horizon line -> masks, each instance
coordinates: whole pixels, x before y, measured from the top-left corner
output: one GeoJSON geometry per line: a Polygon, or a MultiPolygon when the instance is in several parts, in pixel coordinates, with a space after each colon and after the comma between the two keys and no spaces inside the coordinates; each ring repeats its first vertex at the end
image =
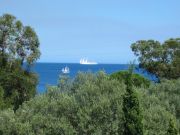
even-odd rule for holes
{"type": "MultiPolygon", "coordinates": [[[[77,62],[47,62],[39,61],[34,63],[48,63],[61,64],[81,64],[77,62]]],[[[121,64],[125,65],[129,65],[130,63],[131,62],[127,63],[99,63],[96,65],[103,64],[116,64],[121,65],[121,64]]],[[[136,62],[135,65],[138,65],[136,62]]]]}

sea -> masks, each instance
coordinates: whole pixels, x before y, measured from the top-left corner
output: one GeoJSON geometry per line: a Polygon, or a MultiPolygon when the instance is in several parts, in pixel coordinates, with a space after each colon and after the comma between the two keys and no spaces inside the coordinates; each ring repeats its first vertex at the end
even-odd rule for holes
{"type": "MultiPolygon", "coordinates": [[[[49,86],[53,86],[57,85],[59,77],[62,73],[62,68],[66,67],[66,66],[68,67],[70,71],[67,75],[72,78],[75,77],[78,72],[89,72],[96,73],[99,71],[103,71],[108,74],[111,74],[118,71],[127,70],[128,68],[128,64],[105,64],[89,65],[85,65],[73,63],[36,63],[33,68],[32,70],[37,73],[39,78],[39,82],[37,88],[37,93],[44,93],[46,90],[48,85],[49,86]]],[[[138,68],[135,68],[135,72],[138,73],[151,80],[154,80],[155,78],[154,76],[150,75],[142,70],[138,68]]]]}

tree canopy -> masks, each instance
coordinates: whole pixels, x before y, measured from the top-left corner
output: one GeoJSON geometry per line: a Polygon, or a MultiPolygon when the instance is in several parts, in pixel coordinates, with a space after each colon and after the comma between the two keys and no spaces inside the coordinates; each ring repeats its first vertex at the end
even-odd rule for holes
{"type": "Polygon", "coordinates": [[[39,45],[39,41],[37,36],[34,30],[29,26],[23,26],[22,22],[18,20],[12,15],[8,14],[4,14],[4,15],[0,17],[0,53],[1,59],[0,63],[3,67],[7,62],[13,62],[16,58],[16,60],[20,60],[21,64],[23,64],[23,62],[27,62],[29,65],[36,61],[40,56],[39,45]]]}
{"type": "MultiPolygon", "coordinates": [[[[153,84],[148,88],[140,87],[133,87],[132,84],[129,88],[124,82],[120,82],[116,79],[110,79],[109,76],[102,72],[96,74],[86,73],[79,73],[74,79],[70,80],[64,77],[62,77],[58,86],[49,87],[47,92],[36,96],[30,100],[25,102],[14,112],[10,109],[0,110],[0,133],[5,134],[23,134],[42,135],[47,134],[51,135],[68,134],[100,134],[126,135],[127,131],[132,134],[142,134],[142,127],[144,135],[165,135],[175,129],[170,124],[170,118],[176,118],[177,124],[177,133],[180,129],[180,120],[176,113],[179,109],[178,94],[174,95],[179,92],[180,84],[180,79],[175,81],[173,80],[163,81],[157,85],[153,84]],[[61,83],[63,83],[63,87],[61,87],[61,83]]],[[[128,78],[127,83],[132,83],[128,78]]]]}
{"type": "Polygon", "coordinates": [[[37,76],[33,73],[29,71],[29,69],[34,62],[40,57],[39,42],[38,37],[33,29],[29,26],[24,26],[21,21],[17,20],[13,15],[7,14],[2,15],[4,16],[0,16],[0,101],[2,101],[0,104],[0,108],[7,108],[12,106],[15,111],[23,102],[28,100],[34,96],[36,92],[36,86],[38,81],[37,76]],[[26,63],[26,69],[23,64],[24,63],[26,63]]]}
{"type": "MultiPolygon", "coordinates": [[[[145,87],[149,87],[150,85],[150,80],[149,80],[146,78],[140,75],[141,74],[132,73],[132,84],[137,87],[141,87],[141,86],[145,87]]],[[[128,71],[120,71],[116,72],[110,75],[110,78],[119,80],[121,82],[125,82],[126,84],[126,80],[125,80],[128,76],[129,72],[128,74],[128,71]]]]}
{"type": "Polygon", "coordinates": [[[136,42],[131,45],[132,50],[134,53],[138,58],[140,67],[155,75],[160,78],[175,79],[179,78],[180,76],[180,38],[174,38],[176,39],[171,39],[167,40],[163,43],[158,42],[160,41],[148,40],[140,40],[136,42]]]}
{"type": "Polygon", "coordinates": [[[127,77],[125,79],[126,88],[126,92],[123,97],[123,107],[122,109],[124,113],[124,135],[143,135],[143,130],[142,117],[143,119],[141,112],[139,100],[136,92],[133,88],[133,84],[132,77],[133,69],[132,64],[127,74],[127,77]]]}

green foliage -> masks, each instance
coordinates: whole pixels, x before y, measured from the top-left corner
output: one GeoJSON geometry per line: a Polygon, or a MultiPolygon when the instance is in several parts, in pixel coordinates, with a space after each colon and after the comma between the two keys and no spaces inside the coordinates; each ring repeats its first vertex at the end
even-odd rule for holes
{"type": "Polygon", "coordinates": [[[4,15],[0,17],[0,57],[1,55],[0,67],[3,66],[4,66],[8,63],[14,63],[12,62],[16,59],[20,60],[21,64],[23,64],[23,62],[27,62],[28,65],[34,64],[33,63],[39,58],[40,54],[39,47],[39,43],[38,38],[34,30],[29,26],[23,26],[23,24],[13,16],[9,14],[4,14],[4,15]]]}
{"type": "Polygon", "coordinates": [[[2,111],[0,111],[0,134],[3,135],[16,135],[16,130],[15,126],[16,122],[14,111],[10,109],[2,111]]]}
{"type": "MultiPolygon", "coordinates": [[[[45,94],[37,96],[31,100],[26,102],[16,111],[15,116],[15,122],[16,123],[12,124],[12,120],[10,126],[12,126],[12,132],[19,134],[57,134],[121,134],[123,129],[122,126],[123,122],[122,101],[122,96],[125,90],[125,85],[115,80],[109,80],[108,76],[101,72],[95,75],[90,73],[85,74],[79,73],[75,79],[72,86],[65,85],[65,83],[69,84],[68,81],[63,82],[64,86],[62,87],[51,87],[45,94]]],[[[0,129],[3,133],[7,133],[6,132],[5,126],[1,125],[0,129]]],[[[5,121],[6,119],[0,113],[0,117],[5,121]]],[[[10,118],[14,116],[9,115],[10,118]]]]}
{"type": "Polygon", "coordinates": [[[30,73],[30,68],[33,63],[38,59],[40,55],[38,38],[34,30],[29,26],[23,26],[23,24],[13,16],[9,14],[4,14],[4,15],[0,17],[0,87],[1,85],[0,92],[0,108],[7,108],[12,107],[15,111],[23,102],[28,100],[34,96],[36,92],[37,78],[37,77],[34,73],[30,73]],[[27,62],[25,70],[25,64],[23,69],[23,63],[27,62]]]}
{"type": "Polygon", "coordinates": [[[169,108],[169,111],[170,111],[175,114],[176,118],[178,118],[180,121],[180,101],[179,103],[180,99],[180,79],[176,79],[178,80],[162,80],[162,82],[160,84],[152,85],[150,89],[149,88],[149,92],[154,94],[162,101],[162,105],[167,106],[167,110],[169,108]],[[170,107],[169,107],[168,107],[167,103],[168,103],[170,107]]]}
{"type": "Polygon", "coordinates": [[[169,127],[167,131],[167,135],[178,135],[178,131],[176,127],[175,121],[172,119],[170,119],[169,123],[169,127]]]}
{"type": "Polygon", "coordinates": [[[6,107],[7,108],[12,106],[14,109],[15,110],[25,101],[26,101],[33,97],[36,93],[36,87],[38,80],[37,82],[37,77],[35,74],[24,72],[20,67],[19,69],[15,69],[11,71],[3,70],[0,71],[0,85],[3,89],[3,101],[6,107]]]}
{"type": "Polygon", "coordinates": [[[142,118],[141,111],[139,103],[139,100],[136,92],[134,91],[132,86],[132,69],[130,69],[131,71],[129,71],[127,72],[126,81],[127,86],[126,88],[126,92],[123,98],[123,104],[124,120],[124,135],[143,135],[143,131],[142,118]]]}
{"type": "MultiPolygon", "coordinates": [[[[138,74],[134,73],[132,75],[132,82],[134,86],[139,87],[143,86],[147,88],[150,86],[150,81],[142,76],[138,74]]],[[[110,75],[110,78],[119,80],[121,83],[122,81],[125,82],[125,78],[126,79],[128,75],[128,71],[120,71],[115,73],[114,73],[110,75]]]]}
{"type": "Polygon", "coordinates": [[[150,92],[146,90],[148,89],[140,88],[142,89],[136,89],[137,92],[139,96],[138,96],[139,98],[140,106],[142,106],[142,114],[143,118],[142,122],[143,124],[144,130],[143,130],[145,135],[157,135],[155,134],[161,135],[165,135],[165,134],[167,131],[169,120],[169,119],[172,115],[172,112],[167,110],[166,107],[169,108],[171,107],[169,105],[165,106],[160,102],[164,102],[166,101],[161,101],[156,94],[152,93],[148,93],[150,92]]]}
{"type": "MultiPolygon", "coordinates": [[[[169,81],[165,80],[158,84],[151,84],[149,88],[141,87],[133,87],[131,84],[126,87],[124,83],[114,79],[110,79],[110,77],[102,72],[96,74],[86,73],[80,73],[72,80],[66,76],[60,77],[60,84],[57,86],[49,87],[46,93],[36,96],[29,101],[25,101],[15,112],[11,109],[0,110],[0,134],[29,134],[33,135],[38,134],[38,135],[49,134],[49,135],[68,134],[123,134],[125,130],[124,123],[129,122],[130,130],[134,134],[142,128],[144,135],[166,135],[169,127],[169,121],[172,117],[176,118],[177,124],[177,130],[180,130],[178,114],[177,115],[178,110],[179,86],[179,80],[173,80],[169,81]],[[135,125],[131,126],[132,122],[128,121],[132,119],[135,125]]],[[[127,79],[128,83],[132,81],[127,79]]]]}
{"type": "Polygon", "coordinates": [[[140,88],[137,89],[138,93],[140,93],[140,101],[143,111],[142,109],[144,120],[143,118],[144,132],[146,134],[150,134],[148,135],[155,134],[162,135],[166,134],[167,130],[169,126],[169,120],[172,116],[176,118],[177,123],[177,127],[180,132],[180,119],[179,114],[180,102],[179,104],[180,98],[180,79],[176,79],[178,80],[162,80],[161,83],[156,84],[152,84],[148,89],[140,88]]]}
{"type": "Polygon", "coordinates": [[[4,105],[4,99],[3,101],[4,94],[4,90],[0,85],[0,109],[2,109],[4,105]]]}
{"type": "Polygon", "coordinates": [[[155,74],[157,77],[171,79],[176,79],[180,77],[180,39],[178,38],[174,39],[170,39],[161,44],[160,42],[152,40],[141,40],[136,42],[132,44],[131,48],[135,55],[138,56],[138,59],[140,63],[140,67],[141,67],[145,69],[149,72],[155,74]]]}

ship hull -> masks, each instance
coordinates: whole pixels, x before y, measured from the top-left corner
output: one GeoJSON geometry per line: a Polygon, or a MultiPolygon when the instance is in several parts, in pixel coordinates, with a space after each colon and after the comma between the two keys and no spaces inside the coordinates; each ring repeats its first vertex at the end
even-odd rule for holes
{"type": "Polygon", "coordinates": [[[99,63],[79,63],[82,65],[97,65],[99,63]]]}
{"type": "Polygon", "coordinates": [[[89,61],[86,59],[81,59],[80,62],[80,64],[85,65],[97,65],[98,63],[93,61],[89,61]]]}

